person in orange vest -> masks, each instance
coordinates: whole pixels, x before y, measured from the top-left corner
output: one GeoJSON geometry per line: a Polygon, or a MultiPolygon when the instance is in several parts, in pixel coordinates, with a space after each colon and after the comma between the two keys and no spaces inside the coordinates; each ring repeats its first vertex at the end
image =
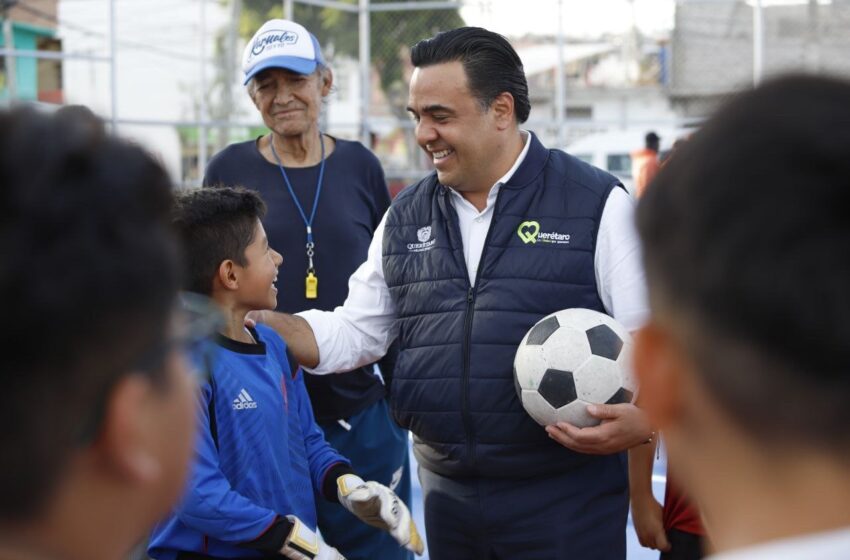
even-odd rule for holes
{"type": "Polygon", "coordinates": [[[639,197],[644,193],[646,187],[652,180],[660,168],[660,162],[658,156],[660,141],[660,137],[653,131],[649,131],[645,137],[645,148],[631,152],[632,172],[636,196],[639,197]]]}

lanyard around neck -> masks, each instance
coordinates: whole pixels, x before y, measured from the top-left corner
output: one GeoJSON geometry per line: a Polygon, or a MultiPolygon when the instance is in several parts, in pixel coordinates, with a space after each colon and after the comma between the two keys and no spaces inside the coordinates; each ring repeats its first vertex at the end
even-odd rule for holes
{"type": "Polygon", "coordinates": [[[319,138],[321,149],[321,156],[318,180],[311,213],[308,219],[301,204],[298,199],[286,172],[283,166],[280,158],[275,149],[273,141],[273,135],[270,135],[270,147],[282,176],[295,205],[305,224],[307,233],[307,246],[308,250],[312,249],[314,245],[313,241],[312,226],[316,213],[318,203],[323,181],[323,177],[325,166],[325,150],[321,132],[319,132],[319,138]]]}

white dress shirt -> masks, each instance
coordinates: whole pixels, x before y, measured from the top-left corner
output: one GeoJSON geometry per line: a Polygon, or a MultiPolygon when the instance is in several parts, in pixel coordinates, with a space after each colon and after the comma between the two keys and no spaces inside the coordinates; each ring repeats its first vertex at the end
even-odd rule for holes
{"type": "Polygon", "coordinates": [[[817,533],[769,542],[710,556],[705,560],[845,560],[850,559],[850,526],[834,531],[817,533]]]}
{"type": "MultiPolygon", "coordinates": [[[[311,372],[318,374],[348,371],[381,358],[397,335],[395,323],[396,310],[384,277],[382,257],[382,243],[386,219],[386,213],[374,234],[366,260],[349,279],[349,295],[344,303],[333,311],[309,310],[298,314],[308,322],[314,333],[320,353],[320,364],[311,372]]],[[[611,191],[603,209],[597,239],[594,262],[596,281],[600,298],[606,311],[629,330],[634,331],[646,321],[648,312],[644,273],[641,262],[640,246],[634,223],[635,200],[623,189],[616,188],[611,191]]],[[[493,217],[496,198],[501,185],[510,179],[526,157],[532,136],[524,131],[525,145],[511,169],[493,185],[488,195],[485,208],[481,211],[452,189],[452,199],[458,218],[470,283],[474,284],[486,237],[493,217]]]]}

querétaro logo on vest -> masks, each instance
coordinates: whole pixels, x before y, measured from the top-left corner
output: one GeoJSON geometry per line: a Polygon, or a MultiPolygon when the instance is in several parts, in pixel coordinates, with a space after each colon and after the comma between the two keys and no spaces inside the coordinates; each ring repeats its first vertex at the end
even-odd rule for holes
{"type": "Polygon", "coordinates": [[[538,221],[524,221],[517,227],[517,236],[526,244],[530,243],[535,244],[539,242],[543,243],[562,244],[569,244],[571,235],[557,232],[541,232],[541,227],[538,221]]]}
{"type": "Polygon", "coordinates": [[[436,239],[431,239],[432,229],[430,225],[417,229],[417,235],[418,243],[408,243],[407,248],[409,252],[421,252],[431,250],[434,246],[436,242],[436,239]]]}

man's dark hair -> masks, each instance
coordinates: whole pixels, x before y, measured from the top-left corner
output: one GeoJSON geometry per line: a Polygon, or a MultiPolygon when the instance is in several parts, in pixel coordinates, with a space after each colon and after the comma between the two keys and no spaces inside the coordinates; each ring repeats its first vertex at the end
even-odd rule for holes
{"type": "Polygon", "coordinates": [[[779,444],[790,441],[848,454],[850,446],[850,276],[850,83],[823,77],[790,76],[778,79],[734,99],[678,150],[661,171],[639,204],[638,220],[653,308],[660,316],[673,317],[712,395],[742,428],[761,441],[779,444]]]}
{"type": "Polygon", "coordinates": [[[498,95],[506,91],[513,96],[517,123],[524,123],[528,118],[531,109],[528,91],[528,86],[522,62],[510,43],[502,35],[477,27],[463,27],[436,34],[431,38],[420,41],[413,46],[411,53],[411,62],[416,68],[457,61],[462,62],[471,93],[477,98],[483,110],[487,110],[498,95]]]}
{"type": "Polygon", "coordinates": [[[265,216],[266,205],[257,193],[243,188],[214,187],[187,191],[178,194],[173,215],[173,224],[182,243],[185,259],[185,276],[184,289],[206,295],[211,295],[214,278],[223,260],[231,260],[243,266],[248,264],[245,255],[246,248],[253,242],[257,220],[265,216]]]}
{"type": "Polygon", "coordinates": [[[649,131],[645,136],[645,148],[652,150],[657,151],[659,150],[660,142],[660,137],[653,131],[649,131]]]}
{"type": "Polygon", "coordinates": [[[50,501],[74,451],[89,444],[99,429],[98,417],[115,382],[131,372],[145,372],[164,381],[160,361],[151,356],[152,350],[163,347],[179,283],[173,237],[168,226],[172,184],[162,167],[142,149],[106,135],[103,127],[71,111],[49,116],[24,109],[0,112],[0,251],[0,289],[4,300],[2,384],[5,399],[0,414],[0,521],[23,521],[39,516],[50,501]]]}

